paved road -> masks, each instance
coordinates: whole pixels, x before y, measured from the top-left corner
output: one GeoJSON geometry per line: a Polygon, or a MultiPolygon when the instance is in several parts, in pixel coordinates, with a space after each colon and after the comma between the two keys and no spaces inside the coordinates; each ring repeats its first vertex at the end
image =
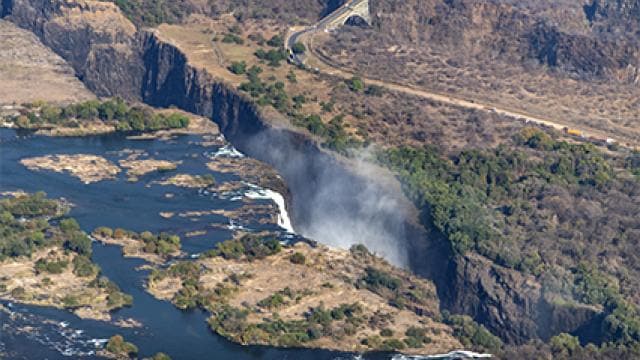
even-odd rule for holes
{"type": "MultiPolygon", "coordinates": [[[[520,110],[507,108],[502,106],[465,99],[452,95],[435,92],[391,81],[360,76],[366,83],[383,87],[392,90],[447,104],[469,109],[495,112],[500,115],[511,117],[515,120],[542,125],[561,131],[566,128],[572,128],[571,125],[529,114],[520,110]]],[[[293,30],[287,40],[286,44],[289,50],[297,42],[303,42],[308,50],[302,57],[293,54],[292,61],[303,66],[308,60],[313,59],[318,63],[318,70],[323,73],[347,79],[357,75],[350,70],[336,66],[330,61],[315,51],[312,45],[312,37],[318,32],[324,30],[326,25],[346,12],[351,11],[349,7],[366,0],[351,0],[333,13],[324,18],[314,25],[298,30],[293,30]]],[[[609,139],[627,147],[634,147],[632,143],[623,143],[601,131],[593,130],[585,131],[581,129],[583,137],[593,137],[603,139],[609,139]]]]}

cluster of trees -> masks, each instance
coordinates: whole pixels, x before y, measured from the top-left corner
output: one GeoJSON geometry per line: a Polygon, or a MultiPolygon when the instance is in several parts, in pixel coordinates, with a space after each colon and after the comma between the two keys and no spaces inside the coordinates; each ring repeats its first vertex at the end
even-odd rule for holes
{"type": "Polygon", "coordinates": [[[425,307],[430,299],[433,299],[437,296],[427,289],[417,284],[409,283],[391,273],[372,266],[365,267],[365,272],[361,278],[354,284],[359,288],[365,288],[385,298],[391,305],[400,309],[409,308],[415,309],[420,308],[426,311],[425,307]]]}
{"type": "Polygon", "coordinates": [[[252,342],[276,344],[280,346],[299,346],[304,343],[326,337],[339,337],[355,334],[357,327],[366,321],[361,315],[363,310],[358,303],[344,304],[332,309],[325,309],[323,305],[310,309],[305,315],[305,319],[286,321],[278,317],[271,319],[266,319],[262,322],[257,324],[247,324],[248,310],[235,308],[227,304],[219,304],[212,309],[213,316],[208,320],[212,329],[218,333],[239,342],[245,343],[252,342]]]}
{"type": "Polygon", "coordinates": [[[184,1],[158,0],[111,0],[119,7],[127,18],[138,26],[156,26],[163,23],[178,23],[196,10],[192,5],[184,1]]]}
{"type": "Polygon", "coordinates": [[[460,340],[465,347],[469,347],[478,348],[487,351],[495,352],[501,348],[502,344],[501,340],[490,332],[482,325],[480,325],[473,321],[469,316],[461,315],[454,315],[450,314],[445,310],[442,315],[443,322],[451,326],[453,330],[453,335],[460,340]]]}
{"type": "Polygon", "coordinates": [[[295,291],[288,287],[287,287],[261,300],[257,304],[256,306],[272,310],[276,309],[289,303],[288,299],[297,302],[301,300],[304,297],[312,294],[312,291],[306,289],[303,291],[295,291]]]}
{"type": "Polygon", "coordinates": [[[605,159],[592,145],[555,142],[548,149],[545,141],[534,140],[539,136],[537,132],[530,136],[523,132],[522,143],[543,150],[544,161],[536,161],[523,152],[500,148],[492,150],[466,150],[448,159],[431,146],[420,149],[404,147],[390,150],[380,155],[380,160],[396,171],[403,180],[408,194],[421,206],[428,205],[435,225],[447,236],[456,252],[476,251],[503,265],[516,268],[525,266],[523,256],[519,250],[502,246],[508,239],[496,229],[506,224],[496,221],[496,217],[509,217],[520,211],[533,213],[537,210],[527,206],[526,201],[543,191],[550,183],[573,187],[584,191],[597,192],[611,183],[614,173],[612,168],[605,159]]]}
{"type": "Polygon", "coordinates": [[[163,232],[157,234],[147,231],[139,233],[118,228],[114,230],[107,227],[101,227],[94,230],[94,234],[101,237],[120,239],[127,238],[136,240],[144,243],[143,248],[144,252],[155,254],[166,257],[181,250],[181,240],[179,236],[163,232]]]}
{"type": "MultiPolygon", "coordinates": [[[[82,256],[91,256],[91,241],[81,229],[74,219],[65,219],[59,222],[59,226],[53,226],[50,222],[50,218],[63,216],[68,209],[58,201],[47,199],[45,193],[36,193],[10,198],[0,199],[0,260],[9,257],[29,256],[38,249],[59,245],[82,256]]],[[[45,264],[41,264],[41,269],[46,268],[45,264]]]]}
{"type": "Polygon", "coordinates": [[[132,343],[125,341],[121,335],[113,335],[109,340],[106,345],[105,350],[114,355],[114,356],[128,358],[136,356],[138,352],[138,348],[132,343]]]}
{"type": "Polygon", "coordinates": [[[269,66],[274,67],[278,67],[281,65],[280,62],[286,60],[287,56],[286,52],[282,48],[265,50],[261,48],[255,52],[255,56],[259,59],[266,62],[269,66]]]}
{"type": "Polygon", "coordinates": [[[294,123],[298,126],[304,127],[312,133],[324,139],[323,147],[330,149],[346,155],[348,148],[360,146],[361,142],[357,141],[347,133],[344,127],[344,116],[338,115],[332,118],[327,125],[324,123],[319,115],[314,114],[303,117],[296,117],[294,123]]]}
{"type": "Polygon", "coordinates": [[[183,128],[189,126],[189,117],[179,113],[157,113],[146,107],[138,106],[130,106],[121,99],[113,99],[101,102],[97,100],[92,100],[62,107],[41,103],[34,103],[29,105],[30,110],[25,114],[19,116],[13,120],[17,126],[23,128],[35,128],[54,125],[71,126],[78,126],[81,121],[99,120],[104,122],[115,123],[118,131],[151,131],[167,129],[183,128]]]}
{"type": "Polygon", "coordinates": [[[112,309],[120,308],[126,306],[131,306],[133,303],[133,299],[131,295],[126,294],[122,292],[118,285],[110,280],[104,276],[97,276],[90,284],[90,286],[101,289],[105,290],[107,294],[107,305],[112,309]]]}
{"type": "Polygon", "coordinates": [[[169,268],[160,270],[154,269],[148,278],[150,283],[158,282],[167,277],[178,277],[182,282],[182,287],[174,296],[173,301],[176,306],[181,309],[190,309],[200,305],[204,307],[207,301],[199,284],[200,274],[200,269],[198,265],[193,262],[186,261],[182,261],[172,264],[169,268]]]}
{"type": "MultiPolygon", "coordinates": [[[[121,292],[117,285],[104,277],[100,277],[100,268],[91,261],[92,249],[91,239],[83,232],[75,219],[69,218],[63,219],[56,223],[57,219],[66,214],[68,207],[55,200],[47,199],[45,194],[40,192],[11,198],[0,199],[0,260],[9,257],[31,256],[35,251],[56,246],[64,248],[67,254],[73,254],[72,270],[75,275],[82,277],[94,278],[89,286],[106,289],[108,306],[113,309],[132,304],[132,297],[121,292]]],[[[40,273],[60,274],[70,266],[68,259],[48,257],[37,260],[35,264],[35,272],[40,273]]],[[[63,300],[64,306],[71,308],[80,306],[80,300],[72,295],[68,295],[63,300]]]]}
{"type": "Polygon", "coordinates": [[[220,256],[226,259],[232,259],[236,260],[245,258],[249,261],[260,259],[279,253],[282,249],[282,245],[278,239],[271,237],[266,237],[252,234],[248,234],[238,239],[229,240],[216,244],[216,248],[206,253],[206,256],[220,256]]]}
{"type": "Polygon", "coordinates": [[[640,186],[638,179],[627,172],[629,160],[609,156],[590,144],[573,144],[556,140],[538,129],[527,128],[517,135],[512,144],[485,150],[465,150],[451,154],[443,154],[433,147],[415,148],[404,147],[385,151],[379,156],[380,160],[396,172],[402,181],[406,192],[415,203],[426,211],[430,220],[446,237],[454,253],[476,252],[501,265],[536,276],[548,292],[583,303],[601,305],[605,310],[605,322],[600,334],[602,341],[628,346],[640,345],[640,321],[635,290],[639,286],[640,258],[637,254],[640,234],[637,230],[640,225],[638,197],[640,186]],[[602,259],[603,254],[609,258],[625,259],[625,275],[602,259]],[[585,263],[598,264],[589,267],[585,263]]]}

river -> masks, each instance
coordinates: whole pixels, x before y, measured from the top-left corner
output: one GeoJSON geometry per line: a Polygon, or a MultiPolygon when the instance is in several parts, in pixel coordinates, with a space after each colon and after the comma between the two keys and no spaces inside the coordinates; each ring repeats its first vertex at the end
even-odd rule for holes
{"type": "MultiPolygon", "coordinates": [[[[201,194],[198,190],[147,184],[166,175],[162,173],[148,174],[136,182],[128,182],[122,172],[116,180],[85,185],[71,176],[50,171],[32,172],[19,163],[19,159],[50,154],[95,154],[116,162],[124,149],[141,150],[155,158],[182,162],[176,172],[194,174],[213,173],[204,166],[218,148],[202,147],[199,136],[183,136],[171,141],[145,140],[130,140],[118,135],[75,138],[51,138],[19,133],[3,128],[0,132],[0,191],[44,191],[51,197],[64,197],[74,205],[69,216],[75,217],[87,233],[99,226],[120,227],[136,231],[168,231],[182,235],[184,252],[197,254],[232,236],[232,231],[224,228],[228,221],[224,216],[214,215],[198,218],[198,221],[177,216],[167,219],[160,217],[159,212],[177,212],[189,210],[234,209],[242,205],[241,197],[219,197],[201,194]],[[207,230],[206,236],[184,237],[185,232],[207,230]],[[209,223],[220,223],[220,227],[212,228],[209,223]],[[167,192],[174,195],[170,198],[166,197],[167,192]]],[[[321,350],[293,349],[236,345],[211,332],[206,323],[206,314],[201,311],[180,311],[168,302],[157,300],[145,291],[144,284],[147,272],[135,269],[145,263],[140,259],[124,258],[119,247],[94,243],[93,260],[101,266],[103,273],[134,297],[134,306],[116,311],[113,315],[114,320],[131,318],[144,324],[141,328],[120,328],[111,323],[81,319],[68,311],[3,302],[14,314],[0,313],[0,350],[12,358],[23,359],[94,357],[95,342],[119,333],[139,347],[141,356],[149,356],[161,351],[177,359],[227,358],[232,359],[326,359],[353,358],[353,355],[321,350]]],[[[257,230],[268,228],[274,230],[275,225],[264,225],[256,221],[242,225],[246,228],[257,230]]],[[[214,173],[217,183],[236,180],[235,175],[214,173]]],[[[268,196],[259,197],[252,188],[254,201],[269,203],[268,196]]]]}

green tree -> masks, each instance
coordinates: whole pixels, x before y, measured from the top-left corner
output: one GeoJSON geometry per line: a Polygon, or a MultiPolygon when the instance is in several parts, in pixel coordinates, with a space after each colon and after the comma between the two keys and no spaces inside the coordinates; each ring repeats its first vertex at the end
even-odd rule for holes
{"type": "Polygon", "coordinates": [[[231,72],[237,75],[245,74],[246,72],[247,65],[245,61],[233,61],[229,69],[231,72]]]}
{"type": "Polygon", "coordinates": [[[291,48],[292,52],[296,54],[303,54],[306,50],[306,48],[304,44],[300,42],[296,42],[291,48]]]}
{"type": "Polygon", "coordinates": [[[350,79],[347,82],[349,89],[355,92],[360,92],[364,90],[365,86],[364,82],[361,77],[355,76],[350,79]]]}

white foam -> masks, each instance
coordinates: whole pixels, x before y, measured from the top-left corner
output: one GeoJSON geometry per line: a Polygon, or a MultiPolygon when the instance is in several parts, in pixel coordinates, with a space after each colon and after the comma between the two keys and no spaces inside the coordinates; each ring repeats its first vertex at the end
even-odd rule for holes
{"type": "Polygon", "coordinates": [[[215,152],[212,156],[214,158],[220,157],[241,158],[245,157],[245,155],[230,145],[227,145],[223,146],[215,152]]]}
{"type": "Polygon", "coordinates": [[[270,189],[263,189],[257,186],[252,184],[248,184],[251,189],[244,194],[247,198],[254,199],[264,199],[271,200],[278,206],[279,212],[277,221],[279,226],[285,230],[290,233],[295,233],[288,214],[284,197],[279,193],[270,189]]]}
{"type": "Polygon", "coordinates": [[[400,354],[392,356],[392,360],[411,360],[434,359],[473,359],[492,358],[493,356],[492,354],[484,353],[476,353],[471,351],[461,350],[456,350],[445,354],[425,355],[404,355],[400,354]]]}

